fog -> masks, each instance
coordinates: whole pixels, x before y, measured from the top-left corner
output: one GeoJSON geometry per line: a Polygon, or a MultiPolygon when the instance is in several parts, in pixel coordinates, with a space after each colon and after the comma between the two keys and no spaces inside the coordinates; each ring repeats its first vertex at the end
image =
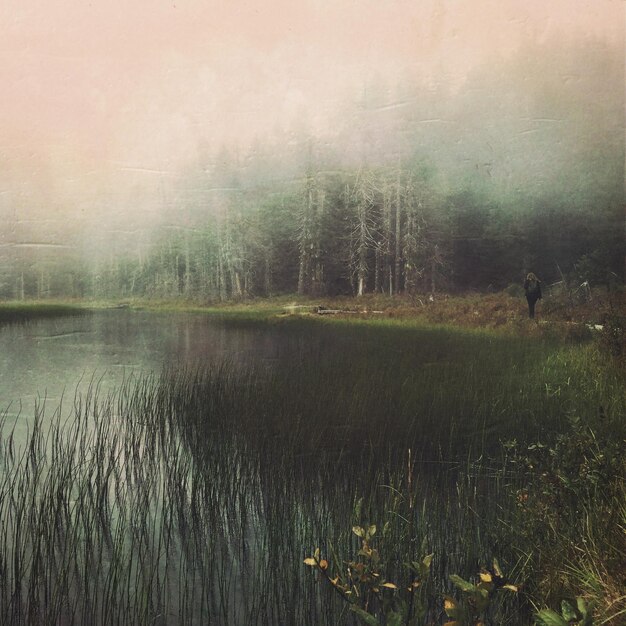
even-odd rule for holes
{"type": "Polygon", "coordinates": [[[572,1],[405,1],[401,0],[200,2],[56,2],[7,0],[0,9],[0,219],[0,248],[3,258],[45,264],[67,257],[90,261],[113,254],[141,255],[161,228],[197,228],[208,215],[224,212],[231,183],[250,188],[302,177],[307,167],[352,168],[416,161],[431,169],[437,185],[448,193],[467,188],[480,188],[509,211],[556,201],[581,208],[614,202],[623,182],[624,109],[624,3],[604,0],[572,1]]]}

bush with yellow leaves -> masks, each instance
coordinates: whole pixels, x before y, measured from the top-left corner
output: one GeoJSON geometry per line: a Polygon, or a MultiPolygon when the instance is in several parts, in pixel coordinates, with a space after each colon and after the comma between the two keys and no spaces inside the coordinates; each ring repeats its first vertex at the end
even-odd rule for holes
{"type": "Polygon", "coordinates": [[[402,584],[386,579],[380,568],[380,556],[378,550],[372,545],[377,529],[375,524],[366,526],[353,526],[352,531],[360,540],[361,545],[356,559],[348,561],[343,567],[332,566],[327,559],[321,557],[319,547],[312,556],[304,559],[305,564],[317,570],[323,579],[337,592],[363,624],[371,626],[416,626],[421,623],[426,612],[426,603],[422,593],[423,585],[429,575],[433,554],[425,556],[420,560],[406,564],[410,579],[402,584]]]}

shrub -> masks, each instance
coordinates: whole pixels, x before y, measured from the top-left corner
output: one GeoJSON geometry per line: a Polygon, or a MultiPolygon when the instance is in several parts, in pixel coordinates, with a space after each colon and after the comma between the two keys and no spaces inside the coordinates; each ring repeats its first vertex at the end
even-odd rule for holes
{"type": "MultiPolygon", "coordinates": [[[[562,598],[583,596],[597,606],[603,623],[612,623],[612,616],[621,611],[626,599],[618,590],[623,589],[626,552],[626,543],[619,516],[625,512],[619,507],[624,498],[623,478],[625,468],[626,442],[621,428],[610,421],[601,408],[593,427],[573,417],[569,431],[559,435],[550,443],[537,442],[521,447],[514,443],[504,444],[513,449],[512,460],[516,475],[525,477],[514,493],[518,512],[511,530],[522,538],[523,551],[531,557],[528,591],[535,599],[552,606],[562,598]]],[[[576,613],[566,601],[561,616],[549,609],[540,614],[539,624],[590,624],[591,617],[578,608],[576,613]],[[567,615],[576,615],[576,621],[560,621],[567,615]]]]}
{"type": "Polygon", "coordinates": [[[510,283],[504,290],[506,294],[512,297],[524,297],[525,294],[524,289],[521,284],[515,283],[510,283]]]}
{"type": "Polygon", "coordinates": [[[613,311],[605,316],[603,327],[599,337],[601,349],[605,352],[621,362],[626,362],[626,317],[613,311]]]}

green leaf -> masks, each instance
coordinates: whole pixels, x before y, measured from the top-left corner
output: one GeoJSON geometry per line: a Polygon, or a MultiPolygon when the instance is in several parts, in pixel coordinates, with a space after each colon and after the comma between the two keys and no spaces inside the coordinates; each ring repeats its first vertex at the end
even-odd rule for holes
{"type": "Polygon", "coordinates": [[[593,618],[594,602],[587,605],[584,599],[578,596],[577,601],[577,607],[583,619],[580,622],[579,626],[593,626],[593,618]]]}
{"type": "Polygon", "coordinates": [[[357,536],[363,538],[365,537],[365,531],[362,527],[358,526],[353,526],[352,529],[353,533],[357,536]]]}
{"type": "Polygon", "coordinates": [[[536,616],[537,623],[541,626],[568,626],[567,622],[556,612],[550,609],[546,609],[538,612],[536,616]]]}
{"type": "Polygon", "coordinates": [[[493,562],[493,571],[498,578],[502,578],[504,577],[498,561],[494,557],[493,562]]]}
{"type": "Polygon", "coordinates": [[[380,626],[379,622],[374,616],[355,605],[351,605],[350,610],[355,613],[360,620],[365,624],[369,626],[380,626]]]}
{"type": "Polygon", "coordinates": [[[470,593],[473,593],[478,591],[477,587],[473,584],[461,578],[460,576],[454,574],[449,577],[452,582],[462,591],[470,593]]]}
{"type": "Polygon", "coordinates": [[[370,525],[368,529],[366,534],[368,538],[369,538],[373,537],[376,533],[377,529],[376,525],[370,525]]]}
{"type": "Polygon", "coordinates": [[[425,556],[422,560],[422,565],[420,569],[420,572],[424,578],[427,574],[428,574],[431,566],[434,555],[434,554],[430,553],[432,554],[425,556]]]}
{"type": "Polygon", "coordinates": [[[360,519],[361,515],[362,508],[363,502],[363,497],[361,497],[355,504],[353,513],[354,517],[354,519],[358,521],[360,519]]]}
{"type": "Polygon", "coordinates": [[[561,609],[562,617],[568,622],[575,620],[578,620],[578,614],[576,610],[571,603],[564,599],[561,604],[561,609]]]}
{"type": "Polygon", "coordinates": [[[489,605],[490,600],[489,597],[489,591],[486,589],[477,589],[478,593],[474,593],[472,596],[472,599],[475,604],[476,608],[481,612],[486,610],[489,605]]]}
{"type": "Polygon", "coordinates": [[[402,626],[405,620],[402,614],[397,612],[391,611],[386,617],[386,626],[402,626]]]}

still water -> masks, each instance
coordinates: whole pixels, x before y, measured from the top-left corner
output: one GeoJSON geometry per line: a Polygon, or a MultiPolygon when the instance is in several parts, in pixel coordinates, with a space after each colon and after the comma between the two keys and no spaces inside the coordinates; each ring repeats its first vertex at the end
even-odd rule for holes
{"type": "Polygon", "coordinates": [[[271,331],[223,327],[204,314],[139,312],[126,310],[95,311],[85,316],[36,321],[28,324],[0,327],[0,414],[5,414],[8,423],[16,422],[15,433],[18,441],[38,408],[45,409],[45,415],[50,416],[60,407],[63,413],[70,411],[75,394],[86,394],[90,386],[97,384],[99,396],[105,396],[129,377],[158,373],[165,367],[182,366],[196,367],[226,360],[235,363],[259,363],[266,366],[278,359],[282,350],[290,349],[288,340],[271,331]]]}
{"type": "MultiPolygon", "coordinates": [[[[301,326],[280,325],[258,329],[224,324],[209,315],[108,310],[87,315],[0,328],[0,409],[5,415],[0,441],[0,612],[1,624],[43,623],[136,626],[228,625],[239,626],[351,624],[344,606],[302,562],[317,547],[337,546],[337,554],[352,554],[355,544],[350,529],[355,521],[381,522],[400,506],[407,446],[429,450],[431,439],[447,428],[432,421],[420,432],[412,415],[426,420],[431,401],[421,402],[420,382],[449,395],[431,379],[449,380],[449,365],[438,357],[441,347],[418,346],[369,344],[367,336],[314,333],[301,326]],[[123,381],[164,371],[171,370],[156,386],[131,385],[125,396],[123,381]],[[179,367],[191,369],[225,361],[233,366],[194,377],[175,373],[179,367]],[[98,401],[72,417],[75,396],[85,397],[96,385],[98,401]],[[425,360],[422,379],[406,378],[407,362],[414,371],[425,360]],[[119,405],[99,402],[118,389],[119,405]],[[33,416],[46,405],[39,429],[33,416]],[[368,361],[373,349],[387,352],[368,361]],[[393,362],[401,352],[407,354],[398,366],[393,362]]],[[[483,502],[497,502],[497,487],[477,474],[480,483],[455,482],[454,468],[431,465],[430,456],[423,468],[415,467],[414,498],[423,504],[410,546],[428,546],[428,551],[452,556],[439,563],[438,582],[493,553],[491,543],[468,544],[466,536],[484,534],[476,510],[499,516],[499,507],[485,507],[483,502]]],[[[399,576],[406,557],[400,551],[389,556],[391,578],[399,576]]],[[[406,506],[394,521],[407,518],[406,506]]]]}

